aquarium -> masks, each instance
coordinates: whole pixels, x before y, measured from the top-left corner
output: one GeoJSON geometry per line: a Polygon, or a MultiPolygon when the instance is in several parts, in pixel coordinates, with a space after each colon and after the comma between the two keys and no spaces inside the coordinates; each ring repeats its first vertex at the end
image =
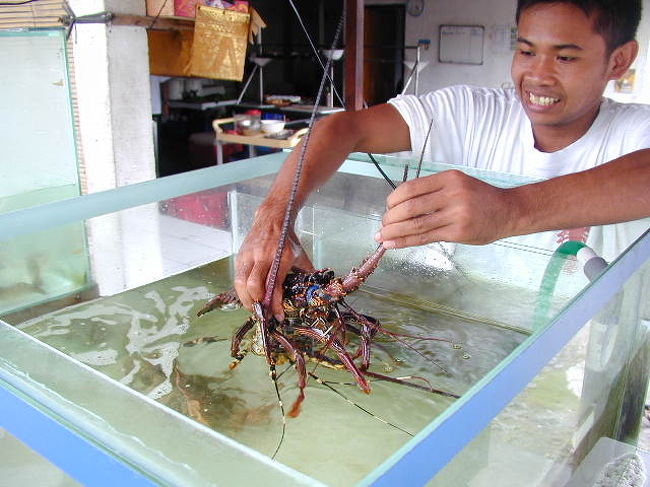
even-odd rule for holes
{"type": "MultiPolygon", "coordinates": [[[[648,221],[591,229],[587,243],[610,264],[590,281],[572,251],[558,248],[555,235],[541,234],[476,246],[436,243],[416,248],[388,251],[368,281],[345,298],[352,317],[347,347],[352,355],[368,344],[370,394],[364,393],[349,370],[317,356],[318,342],[306,363],[304,400],[295,418],[288,414],[300,392],[300,376],[287,353],[279,357],[273,382],[266,358],[255,353],[253,327],[238,343],[244,357],[232,358],[232,339],[251,317],[245,309],[218,309],[197,317],[197,312],[208,299],[233,287],[234,258],[285,154],[279,153],[29,209],[4,217],[0,252],[19,246],[24,250],[50,240],[47,233],[71,225],[83,230],[82,254],[88,265],[85,290],[64,299],[52,292],[32,306],[10,307],[0,316],[0,402],[15,412],[0,425],[81,482],[90,485],[99,478],[136,485],[240,485],[241,479],[274,485],[489,485],[496,475],[514,485],[545,485],[568,481],[601,437],[634,444],[648,377],[648,221]],[[57,437],[72,443],[66,451],[54,447],[57,437]],[[78,466],[84,456],[92,469],[78,466]]],[[[315,266],[344,276],[376,249],[374,239],[390,188],[363,155],[354,155],[306,204],[297,218],[296,233],[315,266]]],[[[41,263],[42,286],[61,287],[80,246],[53,244],[52,258],[41,263]]],[[[381,165],[391,179],[399,180],[407,160],[382,156],[381,165]]],[[[471,173],[496,185],[509,186],[527,182],[501,174],[471,173]]],[[[449,167],[432,163],[423,169],[426,175],[449,167]]]]}

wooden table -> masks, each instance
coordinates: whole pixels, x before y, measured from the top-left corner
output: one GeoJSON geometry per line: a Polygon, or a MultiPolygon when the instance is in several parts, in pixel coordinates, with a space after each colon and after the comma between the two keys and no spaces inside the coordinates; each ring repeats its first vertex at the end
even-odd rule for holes
{"type": "Polygon", "coordinates": [[[307,133],[308,128],[303,128],[297,131],[286,139],[277,139],[264,136],[264,134],[252,135],[244,135],[225,133],[220,125],[234,122],[234,118],[215,119],[212,123],[215,134],[217,157],[217,164],[223,164],[223,154],[222,145],[225,143],[233,143],[247,145],[250,157],[256,156],[255,149],[256,146],[267,147],[278,149],[285,149],[295,147],[303,136],[307,133]]]}

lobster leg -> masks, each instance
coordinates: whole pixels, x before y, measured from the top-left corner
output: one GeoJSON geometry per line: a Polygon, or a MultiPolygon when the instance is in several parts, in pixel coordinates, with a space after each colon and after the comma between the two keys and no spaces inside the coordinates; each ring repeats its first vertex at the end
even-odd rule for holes
{"type": "Polygon", "coordinates": [[[454,343],[447,339],[428,337],[424,337],[397,333],[388,331],[381,326],[378,321],[365,320],[363,315],[359,314],[346,303],[342,303],[349,311],[349,313],[361,322],[365,322],[374,329],[373,335],[378,332],[385,334],[393,338],[397,341],[435,365],[448,375],[448,371],[436,361],[426,356],[420,351],[405,341],[404,338],[409,338],[421,340],[441,341],[453,344],[454,343]]]}
{"type": "Polygon", "coordinates": [[[285,349],[288,353],[292,354],[298,375],[298,380],[299,394],[292,406],[288,414],[289,417],[297,417],[300,412],[300,407],[305,397],[304,390],[306,386],[306,375],[307,377],[305,362],[303,355],[292,344],[285,336],[276,330],[274,330],[271,334],[273,338],[277,340],[285,349]]]}
{"type": "MultiPolygon", "coordinates": [[[[350,355],[353,360],[362,357],[361,371],[368,368],[370,361],[370,340],[368,339],[372,337],[372,328],[369,328],[366,324],[355,319],[356,322],[362,325],[362,328],[360,329],[349,323],[350,319],[354,319],[354,316],[347,312],[341,313],[337,306],[333,310],[337,317],[337,322],[341,323],[344,331],[350,330],[358,336],[360,340],[360,345],[354,353],[350,355]]],[[[341,302],[343,304],[342,299],[341,302]]]]}
{"type": "Polygon", "coordinates": [[[305,328],[296,328],[296,333],[310,337],[325,343],[330,343],[330,347],[337,355],[346,368],[350,371],[360,388],[364,393],[369,394],[371,390],[370,386],[364,376],[345,349],[337,339],[331,340],[320,330],[305,328]]]}
{"type": "Polygon", "coordinates": [[[234,289],[225,292],[217,295],[212,298],[206,302],[202,308],[197,312],[197,316],[201,316],[219,307],[228,306],[241,306],[241,303],[234,289]]]}
{"type": "Polygon", "coordinates": [[[354,331],[359,335],[361,342],[360,349],[356,357],[360,356],[362,357],[361,370],[367,370],[370,364],[370,346],[371,340],[380,326],[377,320],[371,317],[357,313],[346,303],[342,300],[341,304],[345,306],[350,311],[343,313],[343,320],[351,318],[362,327],[358,329],[346,322],[346,326],[354,331]]]}
{"type": "Polygon", "coordinates": [[[243,338],[246,334],[255,324],[255,320],[251,317],[239,328],[233,337],[231,343],[231,355],[234,359],[229,366],[231,370],[235,368],[244,357],[244,355],[240,349],[240,345],[243,338]]]}

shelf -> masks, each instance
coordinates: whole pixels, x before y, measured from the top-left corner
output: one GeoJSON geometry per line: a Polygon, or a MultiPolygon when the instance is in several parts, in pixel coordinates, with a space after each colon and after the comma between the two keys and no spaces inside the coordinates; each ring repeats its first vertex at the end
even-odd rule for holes
{"type": "Polygon", "coordinates": [[[114,25],[129,25],[142,27],[153,30],[193,30],[194,28],[195,20],[187,17],[158,17],[121,14],[112,14],[111,23],[114,25]]]}
{"type": "Polygon", "coordinates": [[[183,108],[188,109],[201,110],[201,111],[215,108],[235,105],[238,102],[235,100],[227,100],[216,102],[217,101],[201,102],[191,102],[171,100],[167,102],[170,108],[183,108]]]}

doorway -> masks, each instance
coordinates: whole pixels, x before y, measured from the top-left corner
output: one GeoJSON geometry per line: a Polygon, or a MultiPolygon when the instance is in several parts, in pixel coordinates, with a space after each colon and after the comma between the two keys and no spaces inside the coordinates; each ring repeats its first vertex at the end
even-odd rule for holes
{"type": "Polygon", "coordinates": [[[364,99],[369,106],[382,103],[400,93],[403,85],[404,67],[404,40],[405,10],[404,5],[396,4],[394,5],[385,5],[365,6],[364,14],[364,99]]]}

